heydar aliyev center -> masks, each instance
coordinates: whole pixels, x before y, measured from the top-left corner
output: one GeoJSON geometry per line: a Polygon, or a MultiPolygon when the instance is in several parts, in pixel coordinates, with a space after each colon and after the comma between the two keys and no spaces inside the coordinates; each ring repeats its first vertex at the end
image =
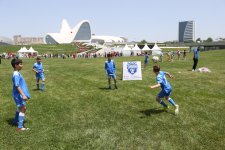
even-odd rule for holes
{"type": "Polygon", "coordinates": [[[64,18],[61,24],[61,28],[59,33],[47,33],[47,34],[45,38],[45,43],[50,44],[59,44],[70,43],[74,41],[87,41],[91,40],[91,31],[90,24],[88,20],[84,20],[80,22],[73,28],[70,27],[68,23],[64,18]]]}
{"type": "Polygon", "coordinates": [[[103,43],[110,42],[108,43],[117,42],[121,43],[125,42],[125,39],[119,37],[111,36],[98,36],[92,35],[91,30],[90,23],[88,20],[84,20],[80,22],[73,28],[70,27],[68,23],[64,18],[61,24],[61,28],[59,33],[47,33],[46,37],[44,39],[46,40],[44,40],[46,44],[62,44],[71,43],[75,41],[83,42],[87,42],[103,44],[103,43]]]}

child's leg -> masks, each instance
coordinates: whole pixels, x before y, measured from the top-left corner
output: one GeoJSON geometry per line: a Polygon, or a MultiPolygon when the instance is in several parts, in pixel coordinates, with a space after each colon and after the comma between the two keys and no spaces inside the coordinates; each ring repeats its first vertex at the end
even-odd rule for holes
{"type": "Polygon", "coordinates": [[[112,76],[108,75],[108,81],[109,89],[111,89],[111,77],[112,76]]]}
{"type": "Polygon", "coordinates": [[[36,85],[38,90],[40,89],[39,86],[39,79],[37,77],[36,81],[36,85]]]}
{"type": "Polygon", "coordinates": [[[17,108],[15,115],[15,119],[14,117],[13,124],[16,125],[19,121],[19,110],[17,108]]]}
{"type": "Polygon", "coordinates": [[[19,116],[18,129],[24,128],[23,127],[23,126],[25,115],[26,106],[22,106],[18,109],[20,109],[19,116]]]}
{"type": "Polygon", "coordinates": [[[158,95],[156,98],[156,101],[159,103],[164,107],[167,108],[167,105],[165,104],[163,100],[162,101],[158,95]]]}
{"type": "Polygon", "coordinates": [[[42,82],[42,91],[44,91],[45,79],[43,77],[42,82]]]}
{"type": "Polygon", "coordinates": [[[115,88],[117,89],[117,84],[116,79],[116,75],[114,74],[113,76],[115,88]]]}
{"type": "Polygon", "coordinates": [[[169,101],[169,103],[175,107],[176,104],[173,99],[168,96],[166,96],[165,99],[169,101]]]}

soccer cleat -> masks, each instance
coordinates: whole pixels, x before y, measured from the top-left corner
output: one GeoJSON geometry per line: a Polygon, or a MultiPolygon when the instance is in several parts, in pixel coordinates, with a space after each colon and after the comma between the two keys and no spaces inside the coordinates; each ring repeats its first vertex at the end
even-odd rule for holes
{"type": "Polygon", "coordinates": [[[118,89],[117,85],[115,85],[115,89],[118,89]]]}
{"type": "Polygon", "coordinates": [[[164,112],[165,111],[168,111],[169,107],[168,105],[167,107],[163,107],[164,112]]]}
{"type": "Polygon", "coordinates": [[[21,128],[16,128],[16,131],[26,131],[30,129],[28,128],[23,127],[21,128]]]}
{"type": "Polygon", "coordinates": [[[179,114],[179,105],[175,105],[175,115],[179,114]]]}

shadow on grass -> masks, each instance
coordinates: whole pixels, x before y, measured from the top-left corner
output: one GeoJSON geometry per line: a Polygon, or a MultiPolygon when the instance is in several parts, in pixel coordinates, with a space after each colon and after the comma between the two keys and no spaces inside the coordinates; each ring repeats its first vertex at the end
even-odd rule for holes
{"type": "Polygon", "coordinates": [[[98,89],[103,90],[112,90],[107,87],[101,87],[98,89]]]}
{"type": "MultiPolygon", "coordinates": [[[[18,125],[14,123],[14,118],[10,118],[5,121],[9,124],[8,125],[12,126],[16,126],[18,125]]],[[[26,119],[24,122],[25,125],[26,121],[26,119]]]]}
{"type": "Polygon", "coordinates": [[[37,88],[31,90],[35,91],[41,91],[41,89],[35,89],[37,88]]]}
{"type": "Polygon", "coordinates": [[[6,120],[8,124],[8,125],[12,126],[16,126],[17,125],[13,123],[14,119],[15,118],[10,118],[6,120]]]}
{"type": "Polygon", "coordinates": [[[142,113],[147,116],[149,116],[162,113],[166,111],[161,109],[155,108],[151,108],[153,109],[149,109],[140,111],[142,113]]]}

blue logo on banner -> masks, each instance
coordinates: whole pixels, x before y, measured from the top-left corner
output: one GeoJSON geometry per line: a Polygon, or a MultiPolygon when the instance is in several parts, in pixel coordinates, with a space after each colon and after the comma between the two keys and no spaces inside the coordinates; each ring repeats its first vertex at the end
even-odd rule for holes
{"type": "Polygon", "coordinates": [[[133,75],[134,74],[137,72],[138,67],[137,62],[128,62],[127,65],[128,72],[133,75]]]}

